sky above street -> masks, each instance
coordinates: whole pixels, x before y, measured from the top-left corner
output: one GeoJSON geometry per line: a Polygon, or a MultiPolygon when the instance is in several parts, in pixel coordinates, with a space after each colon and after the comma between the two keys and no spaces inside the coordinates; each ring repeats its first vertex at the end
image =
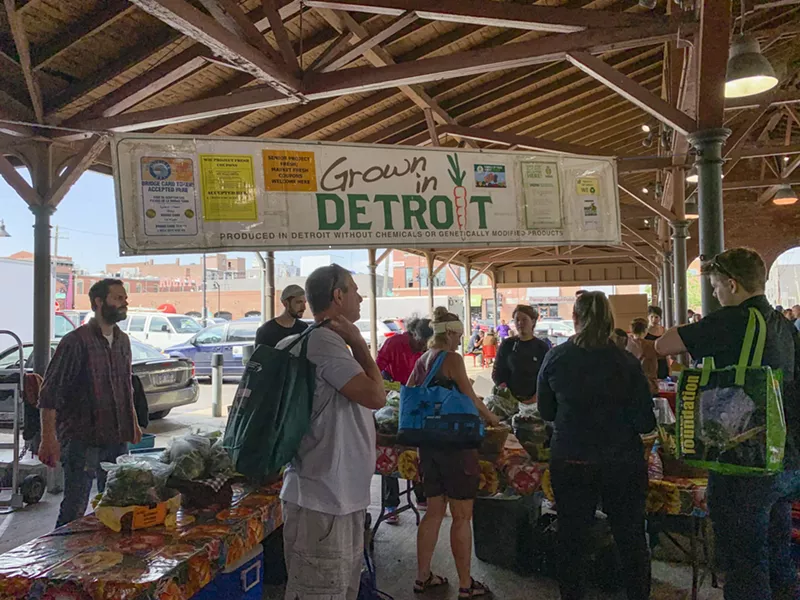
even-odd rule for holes
{"type": "MultiPolygon", "coordinates": [[[[91,272],[101,272],[107,263],[140,262],[146,257],[119,257],[115,200],[113,179],[109,176],[87,171],[78,181],[63,200],[52,218],[52,226],[59,225],[58,254],[64,256],[71,256],[78,266],[91,272]]],[[[0,177],[0,217],[4,222],[10,238],[0,238],[0,256],[6,256],[22,250],[33,251],[33,216],[25,204],[0,177]]],[[[353,271],[367,272],[367,250],[345,250],[337,249],[328,251],[276,252],[276,263],[287,263],[293,260],[295,265],[300,266],[300,257],[314,254],[331,255],[336,262],[353,271]]],[[[800,248],[796,248],[779,257],[780,264],[800,264],[800,248]]],[[[180,255],[182,263],[199,263],[199,255],[180,255]]],[[[230,256],[246,256],[249,265],[254,262],[253,252],[247,253],[228,253],[230,256]]],[[[152,257],[158,262],[173,262],[178,255],[152,257]]],[[[20,172],[29,181],[27,171],[20,172]]]]}

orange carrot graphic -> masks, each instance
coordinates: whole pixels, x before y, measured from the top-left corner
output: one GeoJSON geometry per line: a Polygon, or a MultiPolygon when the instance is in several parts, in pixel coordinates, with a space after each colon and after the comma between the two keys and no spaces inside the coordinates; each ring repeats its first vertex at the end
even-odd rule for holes
{"type": "Polygon", "coordinates": [[[451,168],[448,172],[455,186],[453,190],[457,224],[459,229],[465,230],[467,223],[467,189],[462,185],[466,176],[466,172],[460,169],[457,153],[452,155],[446,155],[451,168]]]}

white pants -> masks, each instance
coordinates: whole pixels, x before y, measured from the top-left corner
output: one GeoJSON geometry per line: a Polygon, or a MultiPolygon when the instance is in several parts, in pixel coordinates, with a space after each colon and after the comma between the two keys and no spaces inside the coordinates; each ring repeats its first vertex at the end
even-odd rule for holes
{"type": "Polygon", "coordinates": [[[284,551],[288,575],[288,580],[284,600],[356,600],[358,593],[363,563],[365,510],[341,516],[328,514],[303,508],[290,502],[283,502],[284,536],[284,551]]]}

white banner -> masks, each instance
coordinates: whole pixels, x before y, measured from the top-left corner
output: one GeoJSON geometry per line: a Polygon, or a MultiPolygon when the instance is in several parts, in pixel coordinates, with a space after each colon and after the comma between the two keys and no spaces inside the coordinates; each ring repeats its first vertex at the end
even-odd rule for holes
{"type": "Polygon", "coordinates": [[[620,232],[616,169],[614,159],[455,149],[343,144],[231,138],[121,134],[114,137],[112,150],[116,188],[121,255],[231,250],[269,250],[385,247],[406,248],[547,246],[569,244],[620,244],[620,232]]]}

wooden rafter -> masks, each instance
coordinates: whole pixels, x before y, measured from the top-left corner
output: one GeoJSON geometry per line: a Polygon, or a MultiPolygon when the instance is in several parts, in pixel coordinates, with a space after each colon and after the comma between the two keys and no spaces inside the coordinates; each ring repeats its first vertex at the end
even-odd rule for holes
{"type": "Polygon", "coordinates": [[[200,2],[212,16],[226,29],[251,45],[262,53],[274,64],[285,66],[284,62],[280,54],[273,48],[235,0],[200,0],[200,2]]]}
{"type": "Polygon", "coordinates": [[[17,194],[30,206],[37,206],[43,204],[43,200],[36,190],[30,186],[3,154],[0,152],[0,175],[17,194]]]}
{"type": "Polygon", "coordinates": [[[19,58],[19,64],[22,70],[32,107],[38,123],[44,123],[44,110],[41,93],[36,75],[34,71],[31,59],[28,37],[21,18],[17,11],[14,0],[4,0],[9,24],[19,58]]]}
{"type": "Polygon", "coordinates": [[[302,82],[287,70],[284,64],[278,64],[247,42],[231,32],[222,25],[184,0],[130,0],[141,9],[151,14],[185,35],[207,46],[219,56],[244,68],[257,79],[269,84],[284,95],[297,94],[302,82]]]}
{"type": "Polygon", "coordinates": [[[78,179],[94,162],[107,145],[108,139],[104,134],[87,140],[76,154],[69,161],[63,171],[53,183],[44,200],[46,204],[55,208],[61,201],[78,179]]]}
{"type": "Polygon", "coordinates": [[[325,72],[338,70],[349,63],[390,38],[417,20],[417,16],[412,13],[405,13],[397,18],[391,23],[372,35],[368,35],[360,39],[348,50],[324,66],[320,71],[325,72]]]}
{"type": "Polygon", "coordinates": [[[71,25],[67,31],[57,36],[51,42],[32,48],[31,53],[31,59],[34,69],[38,70],[44,68],[52,61],[57,58],[80,41],[103,30],[134,10],[135,6],[125,0],[111,0],[105,3],[101,3],[101,7],[79,21],[71,25]]]}
{"type": "Polygon", "coordinates": [[[498,27],[513,28],[560,33],[570,33],[590,28],[609,27],[631,27],[649,25],[656,21],[663,23],[665,18],[651,15],[639,15],[602,11],[590,11],[572,8],[506,3],[494,5],[478,0],[437,0],[433,4],[427,0],[304,0],[310,7],[385,14],[397,16],[406,12],[415,12],[420,18],[461,23],[471,23],[498,27]]]}
{"type": "Polygon", "coordinates": [[[300,66],[282,19],[276,0],[262,0],[262,7],[271,27],[285,64],[293,71],[300,71],[300,66]]]}
{"type": "Polygon", "coordinates": [[[634,192],[632,186],[621,181],[617,187],[632,198],[644,206],[648,208],[655,214],[664,218],[669,222],[672,222],[676,220],[676,215],[671,211],[663,206],[656,200],[648,198],[649,194],[640,193],[634,192]]]}
{"type": "Polygon", "coordinates": [[[600,59],[585,52],[569,52],[566,59],[576,67],[615,91],[644,111],[666,124],[685,135],[695,130],[696,124],[694,120],[683,112],[635,82],[600,59]]]}
{"type": "Polygon", "coordinates": [[[698,63],[697,122],[701,129],[721,128],[723,124],[725,103],[724,92],[725,77],[729,51],[731,20],[731,2],[727,0],[704,0],[700,5],[700,15],[701,17],[698,48],[698,63]]]}
{"type": "MultiPolygon", "coordinates": [[[[622,28],[610,30],[592,30],[575,34],[558,35],[482,50],[463,52],[378,68],[357,67],[334,73],[317,73],[309,75],[305,90],[308,97],[321,98],[443,79],[458,77],[545,63],[564,59],[567,52],[584,50],[594,54],[616,49],[633,48],[655,44],[674,38],[679,28],[679,23],[666,25],[646,26],[635,28],[622,28]]],[[[693,29],[692,24],[684,24],[684,28],[693,29]]]]}
{"type": "Polygon", "coordinates": [[[607,156],[607,154],[600,152],[593,148],[579,145],[540,139],[528,136],[523,136],[483,129],[447,125],[438,129],[438,133],[445,134],[464,139],[489,142],[496,142],[509,146],[514,144],[520,147],[535,150],[582,155],[607,156]]]}
{"type": "MultiPolygon", "coordinates": [[[[445,124],[456,124],[449,114],[419,85],[399,85],[400,91],[422,110],[430,109],[436,121],[445,124]]],[[[353,33],[355,37],[362,41],[370,38],[369,32],[348,13],[333,13],[327,10],[319,10],[320,14],[333,26],[343,31],[347,30],[353,33]]],[[[375,66],[381,68],[388,68],[398,65],[390,54],[378,46],[374,46],[364,49],[364,56],[375,66]]]]}
{"type": "Polygon", "coordinates": [[[754,189],[786,185],[796,185],[800,184],[800,175],[795,175],[786,178],[757,180],[749,180],[723,181],[722,186],[724,191],[754,189]]]}

